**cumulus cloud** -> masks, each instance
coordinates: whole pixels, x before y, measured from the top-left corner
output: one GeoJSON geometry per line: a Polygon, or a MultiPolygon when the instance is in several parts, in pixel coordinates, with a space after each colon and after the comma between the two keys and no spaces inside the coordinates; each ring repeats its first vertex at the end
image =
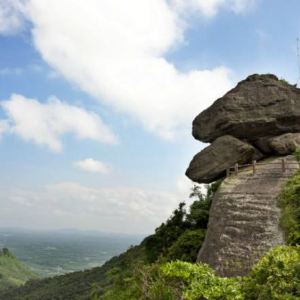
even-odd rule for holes
{"type": "Polygon", "coordinates": [[[24,21],[24,17],[23,13],[24,9],[24,2],[26,1],[20,0],[0,0],[0,34],[11,34],[15,33],[21,29],[23,25],[24,21]]]}
{"type": "MultiPolygon", "coordinates": [[[[146,129],[165,138],[172,138],[177,133],[190,127],[190,123],[196,112],[204,109],[231,87],[231,82],[229,76],[229,70],[222,66],[217,66],[213,69],[193,70],[186,72],[181,72],[169,61],[165,57],[168,52],[178,46],[184,39],[185,22],[181,18],[174,4],[164,0],[115,0],[91,1],[79,0],[75,1],[67,0],[54,1],[50,0],[30,0],[27,9],[27,14],[32,23],[32,34],[35,46],[45,61],[56,71],[94,97],[112,107],[117,111],[126,113],[143,124],[146,129]]],[[[209,15],[219,7],[219,1],[209,1],[209,5],[202,1],[194,1],[198,6],[203,7],[203,12],[209,15]]],[[[232,6],[236,1],[227,1],[232,6]]]]}
{"type": "Polygon", "coordinates": [[[10,28],[18,27],[20,11],[32,22],[32,34],[35,46],[47,63],[56,71],[94,97],[112,107],[117,111],[126,113],[143,124],[146,129],[165,138],[172,138],[177,133],[190,127],[190,121],[196,113],[204,109],[231,87],[230,71],[221,65],[211,69],[196,69],[185,72],[181,72],[170,62],[165,57],[168,52],[179,46],[184,39],[184,32],[190,19],[185,17],[187,12],[193,11],[207,17],[214,17],[222,8],[239,13],[245,11],[258,0],[114,0],[91,1],[77,0],[75,5],[73,0],[49,0],[0,0],[2,4],[2,14],[11,18],[1,18],[12,22],[10,28]],[[26,3],[25,10],[22,6],[26,3]]]}
{"type": "Polygon", "coordinates": [[[54,97],[50,98],[47,103],[42,103],[35,99],[27,98],[21,95],[13,94],[9,100],[2,101],[0,105],[8,117],[3,124],[9,124],[9,132],[18,136],[27,141],[31,141],[39,145],[44,145],[48,147],[53,151],[58,152],[62,150],[62,146],[61,137],[66,134],[72,134],[79,139],[91,139],[102,143],[113,144],[117,142],[117,138],[99,116],[92,112],[87,111],[82,108],[67,104],[54,97]]]}
{"type": "Polygon", "coordinates": [[[19,188],[15,186],[11,189],[5,188],[0,188],[0,203],[3,208],[0,212],[0,225],[11,226],[35,226],[39,228],[68,228],[72,227],[82,229],[94,229],[128,233],[149,233],[169,216],[178,203],[186,199],[187,195],[183,195],[175,189],[172,191],[136,188],[136,187],[98,188],[89,187],[73,182],[63,182],[57,184],[46,186],[39,189],[19,188]],[[17,217],[12,219],[11,214],[17,217]]]}
{"type": "Polygon", "coordinates": [[[110,172],[111,170],[110,166],[105,163],[101,161],[95,160],[91,158],[88,158],[83,160],[77,161],[73,163],[75,167],[81,170],[88,172],[95,173],[99,173],[106,174],[110,172]]]}

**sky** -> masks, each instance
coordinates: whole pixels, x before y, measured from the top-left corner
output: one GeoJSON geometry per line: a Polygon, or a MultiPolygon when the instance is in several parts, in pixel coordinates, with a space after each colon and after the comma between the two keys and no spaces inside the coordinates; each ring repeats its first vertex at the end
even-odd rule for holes
{"type": "Polygon", "coordinates": [[[39,229],[52,229],[71,228],[111,232],[149,234],[169,216],[181,200],[190,203],[189,192],[193,184],[184,175],[190,159],[206,145],[193,139],[191,133],[192,119],[248,75],[255,73],[272,73],[293,83],[299,81],[297,57],[297,38],[300,34],[299,12],[300,2],[295,0],[96,0],[0,0],[0,227],[17,227],[39,229]]]}

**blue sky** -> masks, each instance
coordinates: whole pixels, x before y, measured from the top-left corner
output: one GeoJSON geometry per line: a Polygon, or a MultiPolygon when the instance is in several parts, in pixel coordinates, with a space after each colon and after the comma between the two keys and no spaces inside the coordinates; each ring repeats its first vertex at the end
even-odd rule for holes
{"type": "Polygon", "coordinates": [[[183,176],[191,157],[205,146],[191,137],[191,124],[194,117],[240,80],[253,73],[273,73],[296,84],[298,78],[296,37],[300,35],[298,16],[300,1],[234,0],[151,0],[109,1],[31,0],[23,1],[0,0],[0,155],[1,159],[0,180],[0,226],[36,228],[73,228],[135,233],[149,233],[167,217],[180,201],[188,200],[188,191],[192,184],[183,176]]]}

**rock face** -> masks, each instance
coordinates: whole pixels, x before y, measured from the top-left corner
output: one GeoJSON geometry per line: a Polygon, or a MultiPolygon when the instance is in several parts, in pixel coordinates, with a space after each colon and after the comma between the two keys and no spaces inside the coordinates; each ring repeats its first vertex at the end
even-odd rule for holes
{"type": "Polygon", "coordinates": [[[265,154],[286,155],[294,153],[296,149],[300,147],[300,133],[288,133],[273,137],[266,137],[257,139],[254,143],[257,148],[262,152],[265,154]]]}
{"type": "Polygon", "coordinates": [[[262,154],[249,144],[239,140],[231,136],[227,135],[218,138],[209,146],[194,156],[186,172],[187,176],[194,181],[204,183],[209,183],[218,179],[225,175],[226,169],[231,167],[237,162],[243,164],[254,159],[258,159],[262,157],[262,154]]]}
{"type": "Polygon", "coordinates": [[[287,172],[283,174],[281,169],[275,166],[281,164],[281,157],[262,165],[257,166],[257,173],[253,176],[251,168],[243,169],[238,176],[234,175],[226,178],[222,183],[218,191],[213,200],[210,215],[207,234],[203,245],[198,255],[197,261],[206,263],[213,267],[220,276],[231,276],[246,275],[254,264],[271,248],[277,245],[284,244],[283,235],[279,227],[280,210],[277,206],[277,198],[288,178],[294,174],[298,169],[299,165],[294,156],[287,156],[286,161],[287,172]]]}
{"type": "Polygon", "coordinates": [[[236,163],[249,163],[253,160],[258,160],[269,155],[287,155],[293,153],[300,144],[300,89],[270,74],[260,75],[255,74],[242,81],[233,89],[196,117],[193,123],[193,136],[203,142],[212,142],[212,144],[194,157],[186,173],[189,178],[199,183],[210,183],[222,176],[227,168],[232,166],[236,163]],[[230,135],[236,139],[228,143],[221,137],[230,135]],[[255,151],[256,155],[250,155],[250,149],[255,151]],[[243,150],[247,148],[248,152],[243,150]],[[222,143],[218,140],[222,139],[222,143]]]}
{"type": "Polygon", "coordinates": [[[242,81],[233,89],[196,117],[193,123],[193,136],[203,142],[212,143],[193,158],[186,172],[189,178],[199,183],[210,183],[225,175],[225,170],[237,164],[247,164],[254,160],[266,159],[263,164],[253,164],[253,168],[242,166],[238,174],[226,177],[214,198],[212,204],[206,238],[198,256],[198,261],[208,263],[222,276],[245,275],[263,254],[274,246],[285,243],[279,225],[280,211],[277,205],[277,198],[284,184],[298,170],[299,165],[294,156],[286,156],[286,165],[279,156],[292,154],[300,144],[300,90],[273,75],[253,75],[242,81]]]}
{"type": "Polygon", "coordinates": [[[193,123],[193,136],[203,142],[212,142],[217,138],[224,135],[231,135],[243,140],[252,141],[260,137],[270,137],[279,135],[286,133],[300,132],[300,90],[282,80],[278,80],[277,76],[266,74],[268,75],[254,75],[250,76],[245,80],[240,82],[235,88],[230,91],[223,97],[219,99],[211,106],[196,117],[193,123]]]}
{"type": "Polygon", "coordinates": [[[272,151],[273,152],[277,154],[282,155],[292,154],[300,145],[300,133],[289,133],[281,135],[280,136],[269,139],[269,146],[272,151]]]}

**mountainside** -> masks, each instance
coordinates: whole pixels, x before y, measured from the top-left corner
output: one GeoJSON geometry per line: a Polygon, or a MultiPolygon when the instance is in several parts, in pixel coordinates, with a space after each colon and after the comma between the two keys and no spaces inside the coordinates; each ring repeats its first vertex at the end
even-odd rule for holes
{"type": "MultiPolygon", "coordinates": [[[[218,182],[208,187],[206,194],[202,193],[200,188],[196,186],[193,189],[190,197],[196,199],[191,204],[189,209],[185,209],[185,204],[181,202],[177,209],[175,209],[171,217],[163,223],[156,229],[154,234],[145,238],[140,245],[132,247],[122,254],[111,259],[102,266],[84,271],[71,273],[46,279],[31,281],[21,287],[8,290],[4,292],[0,292],[0,300],[81,300],[93,299],[92,294],[103,296],[111,289],[116,289],[116,292],[125,292],[124,288],[118,289],[119,284],[129,282],[134,275],[145,267],[159,261],[169,261],[179,259],[186,261],[192,262],[196,261],[198,251],[204,239],[208,220],[208,214],[212,198],[218,187],[218,182]]],[[[110,299],[123,299],[119,294],[116,297],[115,293],[110,299]]],[[[128,300],[134,297],[126,295],[124,299],[128,300]]]]}
{"type": "Polygon", "coordinates": [[[300,90],[275,76],[268,75],[252,75],[240,83],[194,120],[193,129],[194,138],[213,143],[194,156],[186,173],[189,178],[199,183],[209,183],[206,195],[202,194],[200,186],[194,186],[191,196],[197,198],[187,210],[182,202],[168,220],[157,228],[154,234],[145,238],[141,244],[110,260],[101,267],[81,272],[76,272],[52,278],[29,282],[21,287],[0,292],[0,300],[60,300],[81,300],[85,299],[102,300],[200,300],[256,300],[261,299],[300,300],[300,173],[299,168],[300,148],[300,90]]]}
{"type": "Polygon", "coordinates": [[[23,285],[27,281],[31,279],[37,279],[39,276],[32,271],[15,257],[10,253],[8,249],[4,248],[5,249],[0,250],[0,290],[4,290],[8,288],[23,285]]]}
{"type": "MultiPolygon", "coordinates": [[[[94,285],[100,286],[102,290],[109,286],[109,278],[107,278],[106,273],[114,268],[118,267],[122,260],[122,254],[120,257],[116,257],[110,260],[102,266],[85,271],[75,272],[59,276],[38,280],[31,281],[21,287],[0,292],[0,299],[4,300],[8,299],[13,300],[72,300],[91,299],[91,295],[94,285]]],[[[126,252],[123,256],[127,256],[126,252]]]]}
{"type": "MultiPolygon", "coordinates": [[[[209,203],[214,196],[214,201],[218,198],[217,185],[213,189],[209,189],[209,197],[203,197],[198,193],[199,189],[195,188],[192,195],[197,194],[199,199],[193,202],[188,213],[184,212],[182,204],[167,221],[157,228],[155,234],[147,238],[138,246],[133,247],[119,256],[111,259],[101,267],[41,280],[31,281],[21,287],[0,292],[0,300],[85,300],[89,299],[98,300],[139,300],[220,299],[229,300],[238,299],[242,300],[273,299],[300,299],[300,274],[299,270],[300,248],[286,247],[275,249],[265,256],[243,281],[238,278],[219,278],[215,276],[213,271],[204,265],[182,262],[182,260],[193,262],[203,240],[203,234],[195,236],[195,232],[205,230],[208,215],[209,203]],[[281,298],[272,297],[273,293],[277,293],[281,298]]],[[[283,226],[288,244],[299,244],[300,240],[299,198],[300,176],[299,171],[282,188],[281,206],[284,213],[283,226]]]]}

